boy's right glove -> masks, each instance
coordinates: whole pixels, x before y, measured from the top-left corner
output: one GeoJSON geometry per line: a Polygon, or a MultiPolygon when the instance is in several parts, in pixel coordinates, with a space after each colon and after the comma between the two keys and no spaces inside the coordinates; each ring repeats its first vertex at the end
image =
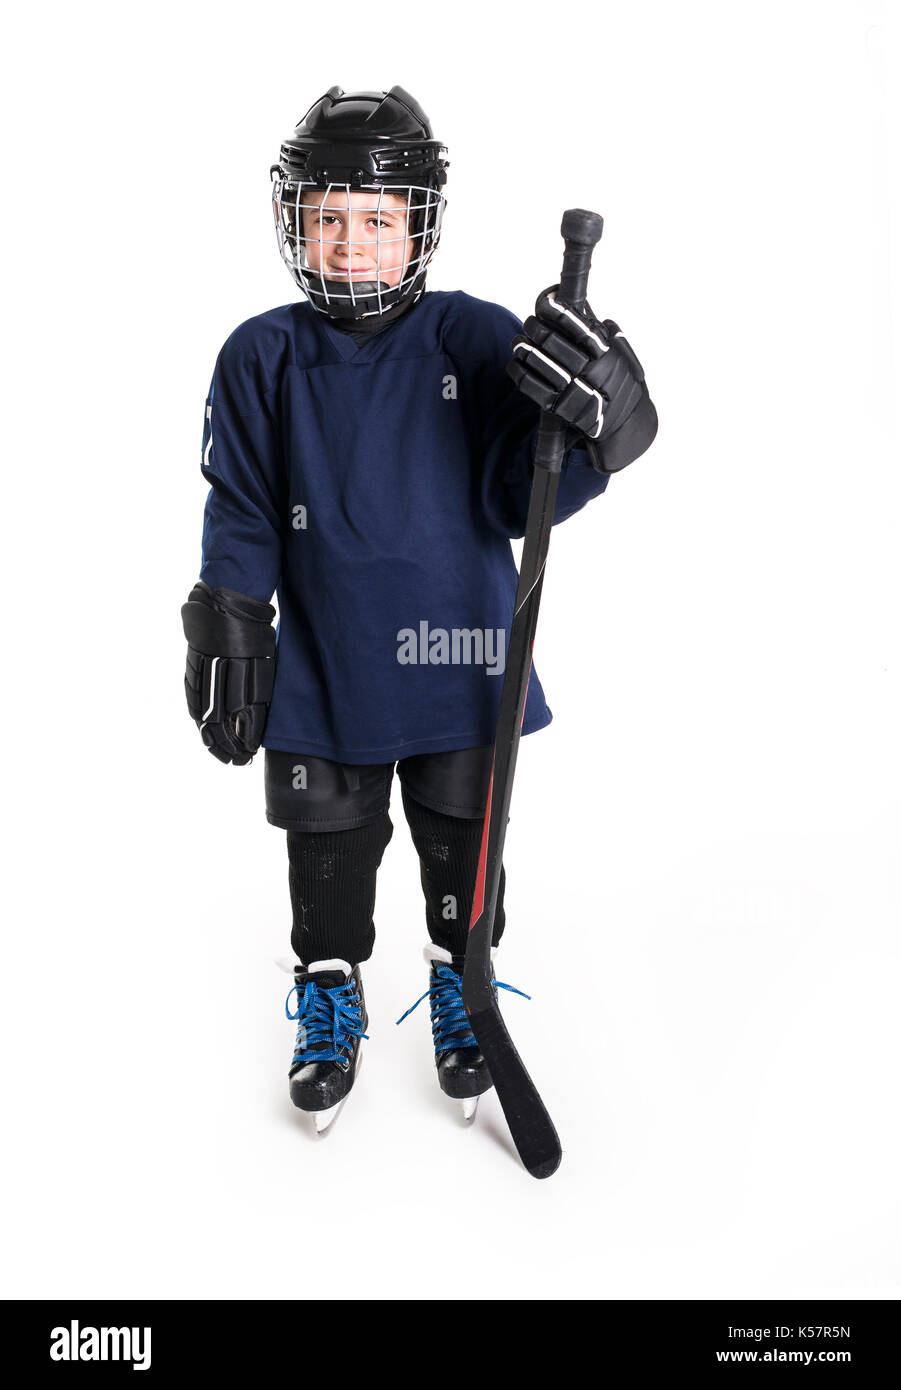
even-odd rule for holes
{"type": "Polygon", "coordinates": [[[247,764],[260,747],[273,690],[276,660],[276,635],[271,625],[276,610],[269,604],[225,588],[212,589],[200,580],[181,609],[185,636],[188,642],[185,688],[189,712],[200,729],[204,744],[215,757],[226,763],[247,764]]]}

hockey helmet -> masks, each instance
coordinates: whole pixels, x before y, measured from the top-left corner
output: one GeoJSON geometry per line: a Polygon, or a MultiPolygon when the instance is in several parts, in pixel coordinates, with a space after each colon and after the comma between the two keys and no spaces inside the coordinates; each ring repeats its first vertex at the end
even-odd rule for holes
{"type": "Polygon", "coordinates": [[[295,280],[316,310],[332,319],[352,320],[381,315],[407,298],[418,299],[424,291],[427,266],[438,244],[445,200],[441,190],[446,180],[446,148],[433,138],[428,118],[413,97],[398,85],[386,92],[362,91],[347,93],[335,85],[312,106],[280,149],[279,161],[271,168],[273,208],[280,252],[295,280]],[[367,216],[362,231],[360,213],[367,216]]]}

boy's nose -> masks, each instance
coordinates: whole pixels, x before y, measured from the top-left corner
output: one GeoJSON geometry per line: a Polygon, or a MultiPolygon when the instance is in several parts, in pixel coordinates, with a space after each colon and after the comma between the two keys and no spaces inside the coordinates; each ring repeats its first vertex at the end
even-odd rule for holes
{"type": "Polygon", "coordinates": [[[343,239],[338,242],[335,248],[335,253],[338,257],[357,258],[364,256],[367,249],[363,238],[353,237],[349,239],[343,239]]]}

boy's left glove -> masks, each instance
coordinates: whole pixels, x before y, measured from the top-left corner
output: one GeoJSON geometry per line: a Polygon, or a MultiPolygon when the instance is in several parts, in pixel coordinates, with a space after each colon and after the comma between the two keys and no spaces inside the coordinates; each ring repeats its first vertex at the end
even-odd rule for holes
{"type": "Polygon", "coordinates": [[[645,394],[643,366],[614,320],[597,321],[587,302],[581,314],[558,300],[559,286],[551,286],[538,297],[535,315],[526,318],[522,333],[513,340],[513,358],[506,367],[508,374],[526,396],[570,426],[576,434],[569,444],[588,445],[591,455],[597,459],[602,450],[589,447],[595,440],[599,446],[635,411],[645,394]]]}

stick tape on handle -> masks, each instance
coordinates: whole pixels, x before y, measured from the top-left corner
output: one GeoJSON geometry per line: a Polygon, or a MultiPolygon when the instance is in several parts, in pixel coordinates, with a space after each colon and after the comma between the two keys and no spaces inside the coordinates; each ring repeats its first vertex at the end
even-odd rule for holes
{"type": "Polygon", "coordinates": [[[587,296],[587,289],[593,249],[600,239],[603,231],[603,220],[600,215],[581,209],[569,209],[563,215],[561,229],[565,247],[560,285],[560,297],[563,302],[580,310],[587,296]]]}
{"type": "MultiPolygon", "coordinates": [[[[578,310],[582,308],[586,297],[593,250],[602,236],[603,220],[600,215],[581,209],[569,209],[563,215],[561,230],[565,245],[560,285],[560,301],[578,310]]],[[[554,473],[560,473],[565,450],[566,426],[549,412],[543,410],[534,459],[535,467],[554,473]]]]}

